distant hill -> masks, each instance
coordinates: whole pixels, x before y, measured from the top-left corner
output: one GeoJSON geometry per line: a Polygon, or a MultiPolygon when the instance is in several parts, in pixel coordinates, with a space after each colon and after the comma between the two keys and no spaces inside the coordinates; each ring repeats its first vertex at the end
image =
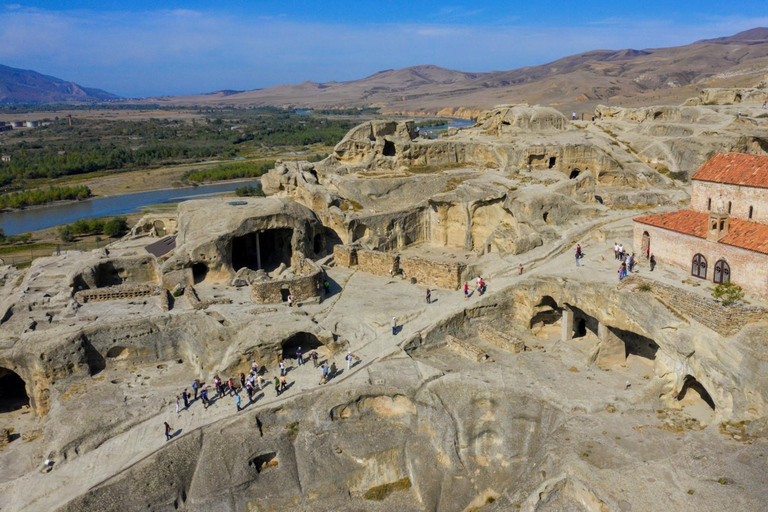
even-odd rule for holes
{"type": "Polygon", "coordinates": [[[99,89],[83,87],[73,82],[68,82],[55,77],[44,75],[32,70],[24,70],[0,65],[0,104],[41,103],[76,102],[90,102],[117,99],[118,96],[99,89]]]}
{"type": "Polygon", "coordinates": [[[747,87],[755,85],[765,78],[768,67],[768,28],[756,28],[728,37],[699,41],[685,46],[649,49],[595,50],[563,58],[547,64],[504,71],[482,72],[461,72],[430,65],[383,71],[362,79],[346,82],[305,82],[295,85],[282,85],[228,95],[164,97],[163,102],[180,105],[265,106],[304,108],[334,108],[379,107],[386,112],[467,116],[498,104],[524,102],[551,105],[563,110],[591,111],[598,103],[618,105],[664,104],[679,103],[704,87],[747,87]]]}

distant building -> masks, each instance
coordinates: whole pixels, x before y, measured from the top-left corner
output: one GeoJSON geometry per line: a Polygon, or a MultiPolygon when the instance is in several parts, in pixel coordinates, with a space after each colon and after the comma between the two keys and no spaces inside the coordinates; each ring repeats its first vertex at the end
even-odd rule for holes
{"type": "Polygon", "coordinates": [[[0,122],[0,132],[11,130],[14,128],[9,124],[5,122],[0,122]]]}
{"type": "Polygon", "coordinates": [[[26,121],[25,125],[29,128],[33,128],[38,127],[38,124],[40,124],[36,121],[26,121]]]}
{"type": "Polygon", "coordinates": [[[10,162],[12,158],[11,155],[2,155],[1,160],[2,158],[2,162],[10,162]]]}
{"type": "Polygon", "coordinates": [[[634,218],[634,246],[638,257],[645,257],[649,247],[661,264],[667,264],[690,270],[691,276],[719,283],[732,281],[751,293],[768,299],[768,156],[761,156],[729,153],[715,155],[692,176],[691,209],[634,218]]]}

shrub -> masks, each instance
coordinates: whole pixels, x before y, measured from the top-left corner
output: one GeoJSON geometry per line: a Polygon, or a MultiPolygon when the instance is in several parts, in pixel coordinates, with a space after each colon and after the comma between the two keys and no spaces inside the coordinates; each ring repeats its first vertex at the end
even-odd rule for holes
{"type": "Polygon", "coordinates": [[[66,243],[74,241],[74,234],[72,228],[68,225],[64,225],[58,229],[59,238],[66,243]]]}
{"type": "Polygon", "coordinates": [[[743,299],[744,293],[741,287],[731,282],[725,282],[727,283],[718,284],[712,293],[713,298],[717,300],[721,300],[722,304],[727,306],[735,303],[743,299]]]}
{"type": "Polygon", "coordinates": [[[256,184],[255,186],[249,185],[236,188],[235,192],[237,196],[242,197],[246,197],[255,196],[262,197],[265,195],[262,188],[261,184],[256,184]]]}

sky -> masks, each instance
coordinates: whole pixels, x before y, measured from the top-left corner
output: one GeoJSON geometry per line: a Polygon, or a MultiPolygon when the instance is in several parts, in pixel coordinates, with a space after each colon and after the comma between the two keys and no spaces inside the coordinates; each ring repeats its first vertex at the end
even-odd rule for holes
{"type": "Polygon", "coordinates": [[[356,80],[382,70],[428,64],[466,71],[507,70],[551,61],[572,54],[595,49],[649,48],[682,45],[701,39],[731,35],[750,28],[768,25],[768,12],[762,2],[709,0],[517,1],[388,0],[376,2],[337,0],[323,2],[300,0],[265,1],[195,0],[162,2],[145,0],[121,1],[46,0],[21,3],[0,3],[0,64],[29,69],[127,97],[206,93],[221,90],[246,90],[309,80],[317,82],[356,80]]]}

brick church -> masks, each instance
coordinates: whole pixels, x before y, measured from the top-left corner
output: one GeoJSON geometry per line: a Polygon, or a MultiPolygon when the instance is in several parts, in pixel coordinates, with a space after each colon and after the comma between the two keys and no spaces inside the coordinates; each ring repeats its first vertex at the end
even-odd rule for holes
{"type": "Polygon", "coordinates": [[[636,254],[645,256],[648,246],[660,265],[670,265],[689,270],[693,277],[719,283],[732,281],[751,294],[768,299],[768,156],[727,153],[715,155],[692,176],[691,209],[634,218],[634,245],[636,254]]]}

